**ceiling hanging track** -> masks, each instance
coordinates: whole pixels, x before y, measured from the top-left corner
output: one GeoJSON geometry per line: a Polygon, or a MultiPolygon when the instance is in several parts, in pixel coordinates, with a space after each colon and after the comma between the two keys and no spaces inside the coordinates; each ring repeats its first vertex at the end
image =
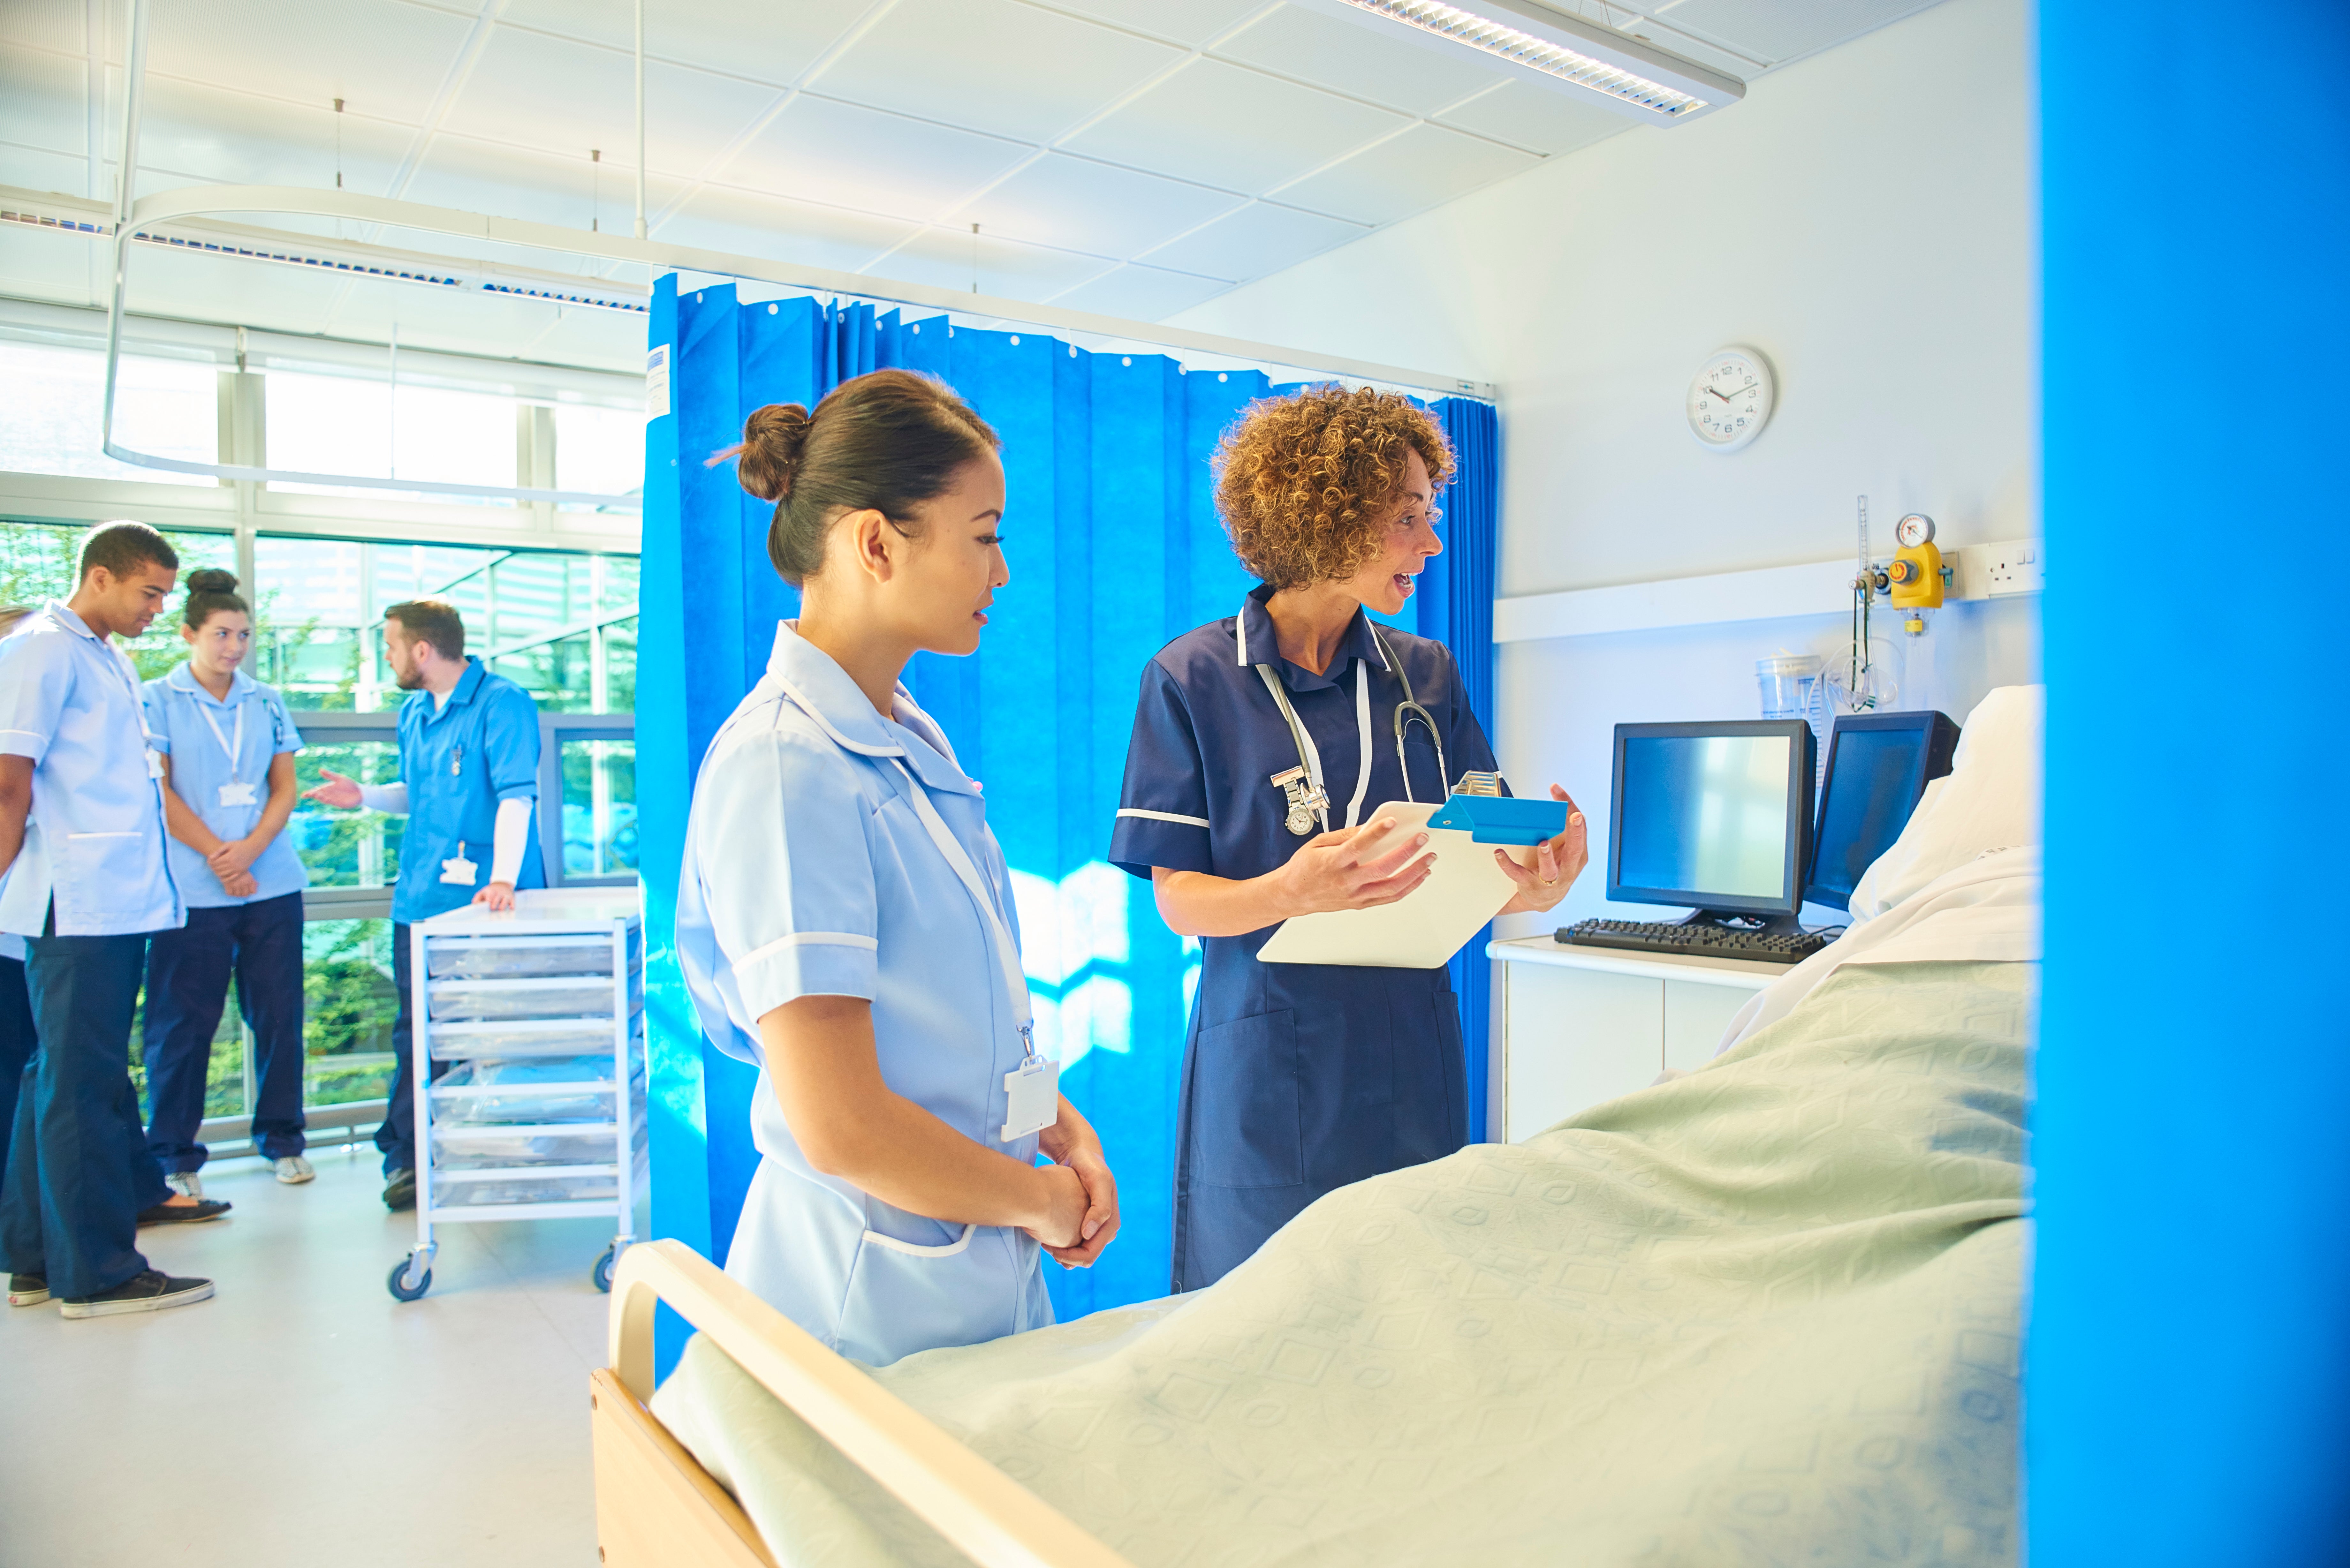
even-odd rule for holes
{"type": "Polygon", "coordinates": [[[646,168],[644,0],[635,0],[634,59],[636,161],[633,236],[640,242],[648,238],[646,211],[647,172],[646,168]]]}

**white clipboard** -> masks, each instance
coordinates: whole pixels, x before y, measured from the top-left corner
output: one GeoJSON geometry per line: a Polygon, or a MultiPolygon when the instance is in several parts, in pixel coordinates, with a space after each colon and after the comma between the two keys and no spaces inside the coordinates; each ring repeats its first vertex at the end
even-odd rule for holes
{"type": "Polygon", "coordinates": [[[1398,803],[1383,805],[1363,820],[1394,819],[1398,826],[1373,849],[1375,855],[1425,829],[1430,836],[1424,851],[1438,857],[1428,880],[1401,900],[1371,909],[1328,911],[1293,918],[1284,922],[1256,955],[1263,962],[1431,969],[1445,965],[1514,895],[1517,886],[1494,861],[1495,845],[1476,843],[1470,831],[1425,828],[1438,804],[1398,803]]]}

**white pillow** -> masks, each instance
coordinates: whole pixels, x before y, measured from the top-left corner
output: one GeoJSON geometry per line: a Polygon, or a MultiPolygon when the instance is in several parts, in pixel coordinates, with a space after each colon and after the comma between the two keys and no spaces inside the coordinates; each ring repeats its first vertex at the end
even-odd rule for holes
{"type": "Polygon", "coordinates": [[[1952,774],[1929,784],[1899,837],[1861,877],[1848,902],[1855,923],[1881,914],[1938,878],[1991,850],[2042,845],[2043,756],[2045,689],[2040,685],[1995,688],[1967,718],[1956,752],[1952,774]]]}

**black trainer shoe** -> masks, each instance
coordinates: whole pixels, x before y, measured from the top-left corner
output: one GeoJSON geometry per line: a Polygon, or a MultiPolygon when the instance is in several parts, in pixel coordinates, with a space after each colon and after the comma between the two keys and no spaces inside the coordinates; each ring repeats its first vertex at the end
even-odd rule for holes
{"type": "Polygon", "coordinates": [[[201,1222],[214,1220],[230,1210],[233,1204],[225,1200],[203,1199],[192,1204],[174,1204],[166,1199],[140,1211],[137,1217],[137,1224],[141,1227],[160,1224],[201,1222]]]}
{"type": "Polygon", "coordinates": [[[27,1307],[42,1304],[52,1299],[46,1277],[36,1274],[11,1273],[7,1292],[7,1303],[13,1307],[27,1307]]]}
{"type": "Polygon", "coordinates": [[[157,1311],[203,1301],[214,1295],[213,1282],[207,1279],[171,1277],[151,1268],[109,1290],[91,1296],[64,1299],[60,1315],[68,1318],[83,1318],[157,1311]]]}
{"type": "Polygon", "coordinates": [[[415,1174],[412,1168],[403,1168],[391,1172],[382,1191],[382,1199],[388,1210],[395,1212],[412,1210],[416,1204],[415,1174]]]}

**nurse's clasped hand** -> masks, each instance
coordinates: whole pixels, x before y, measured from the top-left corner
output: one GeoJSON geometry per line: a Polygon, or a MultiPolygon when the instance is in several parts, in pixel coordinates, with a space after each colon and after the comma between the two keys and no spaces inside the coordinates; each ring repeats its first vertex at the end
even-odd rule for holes
{"type": "Polygon", "coordinates": [[[815,993],[775,1007],[758,1019],[763,1059],[793,1138],[809,1167],[898,1209],[944,1222],[1024,1229],[1067,1266],[1088,1265],[1116,1233],[1118,1219],[1116,1189],[1094,1131],[1064,1096],[1056,1120],[1038,1139],[1054,1166],[1031,1166],[975,1140],[888,1086],[880,1073],[869,1002],[861,997],[815,993]]]}
{"type": "Polygon", "coordinates": [[[1179,936],[1234,937],[1274,926],[1295,916],[1341,909],[1367,909],[1395,902],[1417,889],[1431,872],[1437,856],[1420,853],[1429,841],[1429,834],[1409,835],[1385,853],[1372,854],[1373,847],[1398,826],[1396,818],[1382,816],[1356,828],[1327,831],[1305,841],[1283,866],[1256,878],[1232,879],[1204,873],[1153,867],[1154,892],[1162,919],[1179,936]]]}
{"type": "Polygon", "coordinates": [[[1498,865],[1509,875],[1519,889],[1500,914],[1549,911],[1562,900],[1588,862],[1586,817],[1562,787],[1555,784],[1549,787],[1552,799],[1569,805],[1566,826],[1560,834],[1541,843],[1522,861],[1498,847],[1493,852],[1498,865]]]}

